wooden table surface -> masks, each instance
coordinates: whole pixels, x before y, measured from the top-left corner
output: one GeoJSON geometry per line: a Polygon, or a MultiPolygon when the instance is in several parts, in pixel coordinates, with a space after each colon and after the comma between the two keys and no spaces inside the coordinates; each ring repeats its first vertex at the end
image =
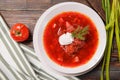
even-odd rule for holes
{"type": "MultiPolygon", "coordinates": [[[[22,43],[30,47],[33,47],[33,39],[32,41],[33,32],[35,25],[38,19],[44,11],[53,5],[61,2],[72,1],[79,2],[84,4],[87,5],[92,8],[100,15],[103,20],[104,21],[105,21],[105,17],[104,12],[102,9],[101,4],[101,0],[0,0],[0,13],[2,14],[10,28],[13,24],[20,22],[25,24],[29,27],[30,31],[30,35],[29,39],[25,42],[22,43]]],[[[111,80],[120,80],[120,63],[118,61],[117,46],[116,48],[115,40],[113,41],[114,47],[113,45],[112,52],[110,66],[110,74],[111,80]]],[[[79,76],[78,77],[82,80],[99,80],[100,76],[101,66],[102,60],[101,63],[91,71],[86,74],[79,76]]]]}

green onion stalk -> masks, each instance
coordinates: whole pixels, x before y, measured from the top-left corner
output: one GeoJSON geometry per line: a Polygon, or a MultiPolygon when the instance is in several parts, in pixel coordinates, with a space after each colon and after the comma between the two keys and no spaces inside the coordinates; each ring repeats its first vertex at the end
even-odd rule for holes
{"type": "Polygon", "coordinates": [[[120,33],[119,35],[120,31],[120,24],[119,26],[120,22],[120,19],[119,21],[120,15],[120,2],[116,0],[114,0],[115,4],[115,32],[117,45],[118,51],[118,55],[119,61],[120,63],[120,33]]]}
{"type": "Polygon", "coordinates": [[[113,4],[110,4],[110,0],[102,0],[102,5],[104,12],[105,10],[106,20],[106,25],[105,29],[106,27],[107,39],[107,43],[105,51],[105,53],[102,66],[100,80],[104,80],[104,71],[106,71],[106,78],[105,76],[106,80],[110,80],[110,71],[109,73],[110,65],[110,58],[112,49],[113,35],[115,31],[117,45],[118,49],[118,57],[120,62],[120,1],[118,0],[113,0],[112,3],[113,4]]]}
{"type": "MultiPolygon", "coordinates": [[[[105,10],[106,19],[106,23],[107,27],[105,28],[107,28],[111,25],[107,25],[109,24],[110,12],[110,1],[108,0],[102,0],[102,5],[104,12],[105,10]]],[[[105,52],[104,58],[103,61],[101,73],[100,80],[104,80],[104,73],[105,67],[106,60],[106,56],[108,56],[108,54],[107,55],[108,51],[108,47],[106,47],[105,52]]],[[[111,37],[108,37],[110,32],[111,31],[106,31],[107,36],[107,44],[106,46],[109,46],[110,41],[109,42],[108,40],[110,40],[109,38],[111,37]]],[[[109,56],[107,59],[107,61],[109,61],[109,57],[110,58],[109,56]]],[[[106,65],[106,66],[110,66],[108,65],[106,65]]]]}

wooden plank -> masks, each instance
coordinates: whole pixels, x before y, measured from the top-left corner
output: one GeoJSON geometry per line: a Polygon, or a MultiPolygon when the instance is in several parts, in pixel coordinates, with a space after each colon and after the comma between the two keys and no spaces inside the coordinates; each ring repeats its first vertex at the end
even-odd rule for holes
{"type": "Polygon", "coordinates": [[[33,31],[33,30],[38,18],[39,18],[42,13],[42,11],[0,11],[3,16],[7,22],[10,27],[14,24],[20,22],[26,24],[30,29],[32,33],[33,31]]]}
{"type": "MultiPolygon", "coordinates": [[[[113,61],[115,62],[110,62],[110,71],[116,71],[120,72],[120,63],[117,61],[113,61]]],[[[102,61],[91,71],[92,72],[101,71],[102,61]]]]}
{"type": "Polygon", "coordinates": [[[21,0],[23,1],[19,0],[0,0],[0,10],[21,10],[26,9],[26,0],[21,0]]]}
{"type": "Polygon", "coordinates": [[[86,0],[89,4],[101,17],[105,22],[105,14],[102,8],[102,5],[101,0],[86,0]]]}
{"type": "Polygon", "coordinates": [[[45,10],[51,6],[51,0],[21,0],[23,1],[19,0],[0,0],[0,10],[45,10]]]}
{"type": "Polygon", "coordinates": [[[26,4],[27,8],[26,10],[45,10],[54,5],[59,3],[66,2],[74,2],[72,1],[82,3],[89,6],[89,5],[86,0],[44,0],[46,1],[42,0],[27,0],[26,4]]]}
{"type": "Polygon", "coordinates": [[[88,2],[85,0],[52,0],[52,4],[55,4],[63,2],[76,2],[84,4],[88,6],[89,6],[88,2]]]}
{"type": "MultiPolygon", "coordinates": [[[[84,75],[78,76],[81,80],[100,80],[100,71],[94,71],[96,72],[92,71],[84,75]]],[[[119,78],[120,72],[118,71],[110,71],[110,80],[120,80],[120,76],[119,78]]]]}
{"type": "Polygon", "coordinates": [[[26,2],[27,10],[45,10],[51,6],[53,6],[51,4],[51,0],[27,0],[26,2]]]}

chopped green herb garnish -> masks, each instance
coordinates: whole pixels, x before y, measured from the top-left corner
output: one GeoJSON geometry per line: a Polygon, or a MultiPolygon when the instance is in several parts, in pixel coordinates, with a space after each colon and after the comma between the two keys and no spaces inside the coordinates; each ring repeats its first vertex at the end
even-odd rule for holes
{"type": "Polygon", "coordinates": [[[78,28],[74,31],[72,32],[72,36],[75,38],[82,40],[85,40],[85,35],[88,34],[88,26],[85,26],[85,27],[81,29],[79,25],[78,28]]]}

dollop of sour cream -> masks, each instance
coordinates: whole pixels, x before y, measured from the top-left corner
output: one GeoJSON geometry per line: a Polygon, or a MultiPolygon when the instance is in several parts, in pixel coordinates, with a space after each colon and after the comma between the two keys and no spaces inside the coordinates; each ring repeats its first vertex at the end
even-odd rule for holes
{"type": "Polygon", "coordinates": [[[74,38],[73,38],[71,33],[67,32],[68,33],[63,34],[59,37],[59,41],[60,45],[66,45],[71,44],[74,40],[74,38]]]}

